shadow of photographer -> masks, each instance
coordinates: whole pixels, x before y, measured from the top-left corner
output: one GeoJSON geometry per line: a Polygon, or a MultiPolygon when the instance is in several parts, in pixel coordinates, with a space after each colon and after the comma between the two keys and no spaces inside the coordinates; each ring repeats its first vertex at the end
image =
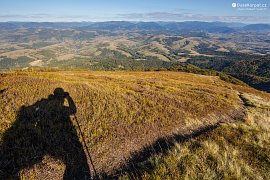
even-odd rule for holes
{"type": "Polygon", "coordinates": [[[19,173],[21,169],[33,166],[35,164],[41,162],[44,156],[48,155],[54,158],[61,160],[66,166],[63,179],[90,179],[91,177],[90,170],[87,162],[87,158],[82,145],[79,140],[76,130],[69,116],[76,113],[76,107],[74,102],[67,92],[66,92],[61,88],[56,88],[53,94],[49,95],[47,99],[43,99],[30,106],[22,106],[18,112],[16,120],[8,130],[3,134],[0,149],[0,176],[4,179],[19,179],[19,173]],[[64,106],[65,99],[67,100],[68,106],[64,106]]]}

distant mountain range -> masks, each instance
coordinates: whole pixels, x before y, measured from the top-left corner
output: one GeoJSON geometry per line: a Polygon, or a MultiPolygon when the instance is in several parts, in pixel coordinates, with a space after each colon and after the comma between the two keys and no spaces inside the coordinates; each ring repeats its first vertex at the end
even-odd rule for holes
{"type": "Polygon", "coordinates": [[[78,68],[97,70],[116,70],[120,69],[133,70],[138,69],[143,70],[157,68],[167,68],[176,63],[192,64],[200,67],[219,71],[223,71],[238,78],[256,88],[270,92],[270,77],[269,73],[270,57],[270,24],[250,24],[218,22],[201,22],[197,21],[175,22],[139,22],[117,21],[110,21],[106,22],[0,22],[0,71],[33,67],[78,68]]]}
{"type": "Polygon", "coordinates": [[[198,31],[214,33],[230,33],[238,31],[266,31],[270,30],[270,24],[249,24],[237,23],[215,22],[203,22],[197,21],[175,22],[139,22],[117,21],[109,21],[105,22],[0,22],[0,29],[12,29],[22,27],[30,28],[45,27],[55,27],[53,28],[60,27],[81,27],[89,29],[116,30],[141,30],[162,31],[198,31]]]}

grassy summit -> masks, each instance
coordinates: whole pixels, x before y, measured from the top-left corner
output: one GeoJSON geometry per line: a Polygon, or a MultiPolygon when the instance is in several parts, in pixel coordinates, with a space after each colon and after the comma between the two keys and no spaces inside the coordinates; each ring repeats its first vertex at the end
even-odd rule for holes
{"type": "MultiPolygon", "coordinates": [[[[244,168],[258,168],[257,172],[262,178],[269,174],[269,143],[267,139],[269,132],[265,127],[269,126],[269,94],[260,92],[248,87],[233,84],[223,81],[217,76],[207,76],[188,73],[163,71],[156,72],[106,71],[77,71],[51,71],[15,72],[0,74],[0,127],[1,147],[0,152],[4,153],[3,158],[13,157],[12,161],[19,169],[21,177],[36,179],[51,178],[61,178],[71,159],[76,161],[78,154],[65,150],[74,148],[69,144],[61,144],[60,140],[65,142],[74,137],[82,142],[74,112],[78,120],[90,152],[97,173],[104,176],[119,176],[123,178],[146,177],[185,177],[192,176],[202,177],[202,173],[207,177],[215,177],[215,174],[230,174],[223,177],[241,177],[244,172],[247,178],[252,171],[244,168]],[[59,122],[67,111],[55,108],[59,106],[53,103],[54,92],[56,88],[62,88],[74,102],[76,110],[68,110],[71,124],[64,125],[59,122]],[[36,105],[42,103],[44,107],[42,117],[54,117],[45,120],[41,125],[37,122],[19,121],[22,109],[26,108],[28,117],[34,116],[39,110],[36,105]],[[236,175],[225,163],[232,163],[239,168],[236,175]],[[248,123],[242,120],[247,120],[248,115],[255,115],[251,111],[255,111],[258,115],[248,123]],[[258,135],[257,140],[249,139],[254,134],[258,135]],[[12,148],[9,155],[4,148],[12,148]],[[14,142],[7,142],[7,139],[14,139],[14,142]],[[42,142],[46,142],[44,146],[38,147],[42,142]],[[61,130],[63,126],[70,130],[61,130]],[[37,138],[32,141],[33,135],[37,138]],[[219,126],[221,122],[226,125],[219,126]],[[49,116],[49,112],[55,115],[49,116]],[[33,130],[37,134],[32,134],[33,130]],[[19,136],[18,132],[23,132],[19,136]],[[25,142],[29,143],[26,147],[25,142]],[[63,158],[61,153],[65,154],[63,158]],[[27,156],[23,156],[27,152],[27,156]]],[[[64,107],[70,107],[70,102],[65,95],[64,107]]],[[[88,162],[90,167],[90,158],[88,162]]],[[[93,176],[93,167],[91,171],[93,176]]]]}

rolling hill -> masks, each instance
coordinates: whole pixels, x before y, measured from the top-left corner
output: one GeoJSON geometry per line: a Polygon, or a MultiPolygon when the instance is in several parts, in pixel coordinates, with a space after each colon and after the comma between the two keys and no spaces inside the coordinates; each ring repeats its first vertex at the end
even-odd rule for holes
{"type": "Polygon", "coordinates": [[[270,40],[269,24],[257,24],[247,25],[239,23],[207,22],[139,22],[111,21],[107,22],[53,23],[49,22],[12,22],[0,23],[0,179],[120,179],[268,179],[270,170],[270,103],[270,74],[269,44],[270,40]]]}
{"type": "Polygon", "coordinates": [[[61,22],[12,22],[0,23],[0,71],[8,71],[16,69],[25,69],[34,67],[51,68],[76,68],[94,70],[141,70],[157,68],[168,68],[176,63],[183,64],[192,64],[201,67],[226,72],[244,81],[255,88],[269,92],[269,77],[263,75],[259,68],[255,74],[253,71],[244,74],[239,72],[245,71],[243,64],[251,64],[249,69],[261,65],[255,64],[262,59],[267,66],[270,52],[269,45],[270,39],[269,24],[253,24],[247,25],[239,23],[209,22],[199,22],[195,21],[181,22],[139,22],[117,21],[109,21],[107,22],[71,22],[67,23],[61,22]]]}
{"type": "Polygon", "coordinates": [[[24,179],[62,179],[62,177],[86,177],[91,171],[91,176],[118,179],[130,179],[169,178],[176,179],[185,177],[208,178],[222,177],[227,178],[269,178],[270,166],[269,156],[270,148],[269,136],[270,98],[269,94],[258,91],[252,88],[223,81],[219,76],[208,76],[183,72],[163,71],[96,71],[74,70],[65,71],[43,70],[16,71],[0,74],[0,81],[0,176],[7,178],[18,176],[24,179]],[[91,159],[87,154],[88,149],[91,159]]]}
{"type": "Polygon", "coordinates": [[[247,83],[251,86],[260,90],[267,91],[265,92],[270,92],[270,58],[269,54],[264,56],[251,58],[245,57],[243,57],[243,60],[234,60],[230,59],[222,61],[223,60],[213,60],[215,59],[210,60],[210,58],[206,59],[202,59],[198,61],[193,60],[193,63],[199,66],[206,68],[215,69],[221,71],[222,71],[235,77],[247,83]]]}

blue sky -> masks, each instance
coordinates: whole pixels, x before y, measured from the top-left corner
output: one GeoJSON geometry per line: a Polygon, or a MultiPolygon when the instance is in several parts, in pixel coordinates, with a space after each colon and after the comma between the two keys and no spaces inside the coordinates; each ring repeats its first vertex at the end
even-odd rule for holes
{"type": "Polygon", "coordinates": [[[188,20],[211,21],[220,21],[235,22],[254,23],[261,22],[270,23],[270,0],[0,0],[0,21],[72,21],[106,21],[117,20],[140,21],[184,21],[188,20]],[[251,9],[237,7],[232,7],[232,3],[244,4],[242,3],[262,4],[267,7],[251,9]]]}

